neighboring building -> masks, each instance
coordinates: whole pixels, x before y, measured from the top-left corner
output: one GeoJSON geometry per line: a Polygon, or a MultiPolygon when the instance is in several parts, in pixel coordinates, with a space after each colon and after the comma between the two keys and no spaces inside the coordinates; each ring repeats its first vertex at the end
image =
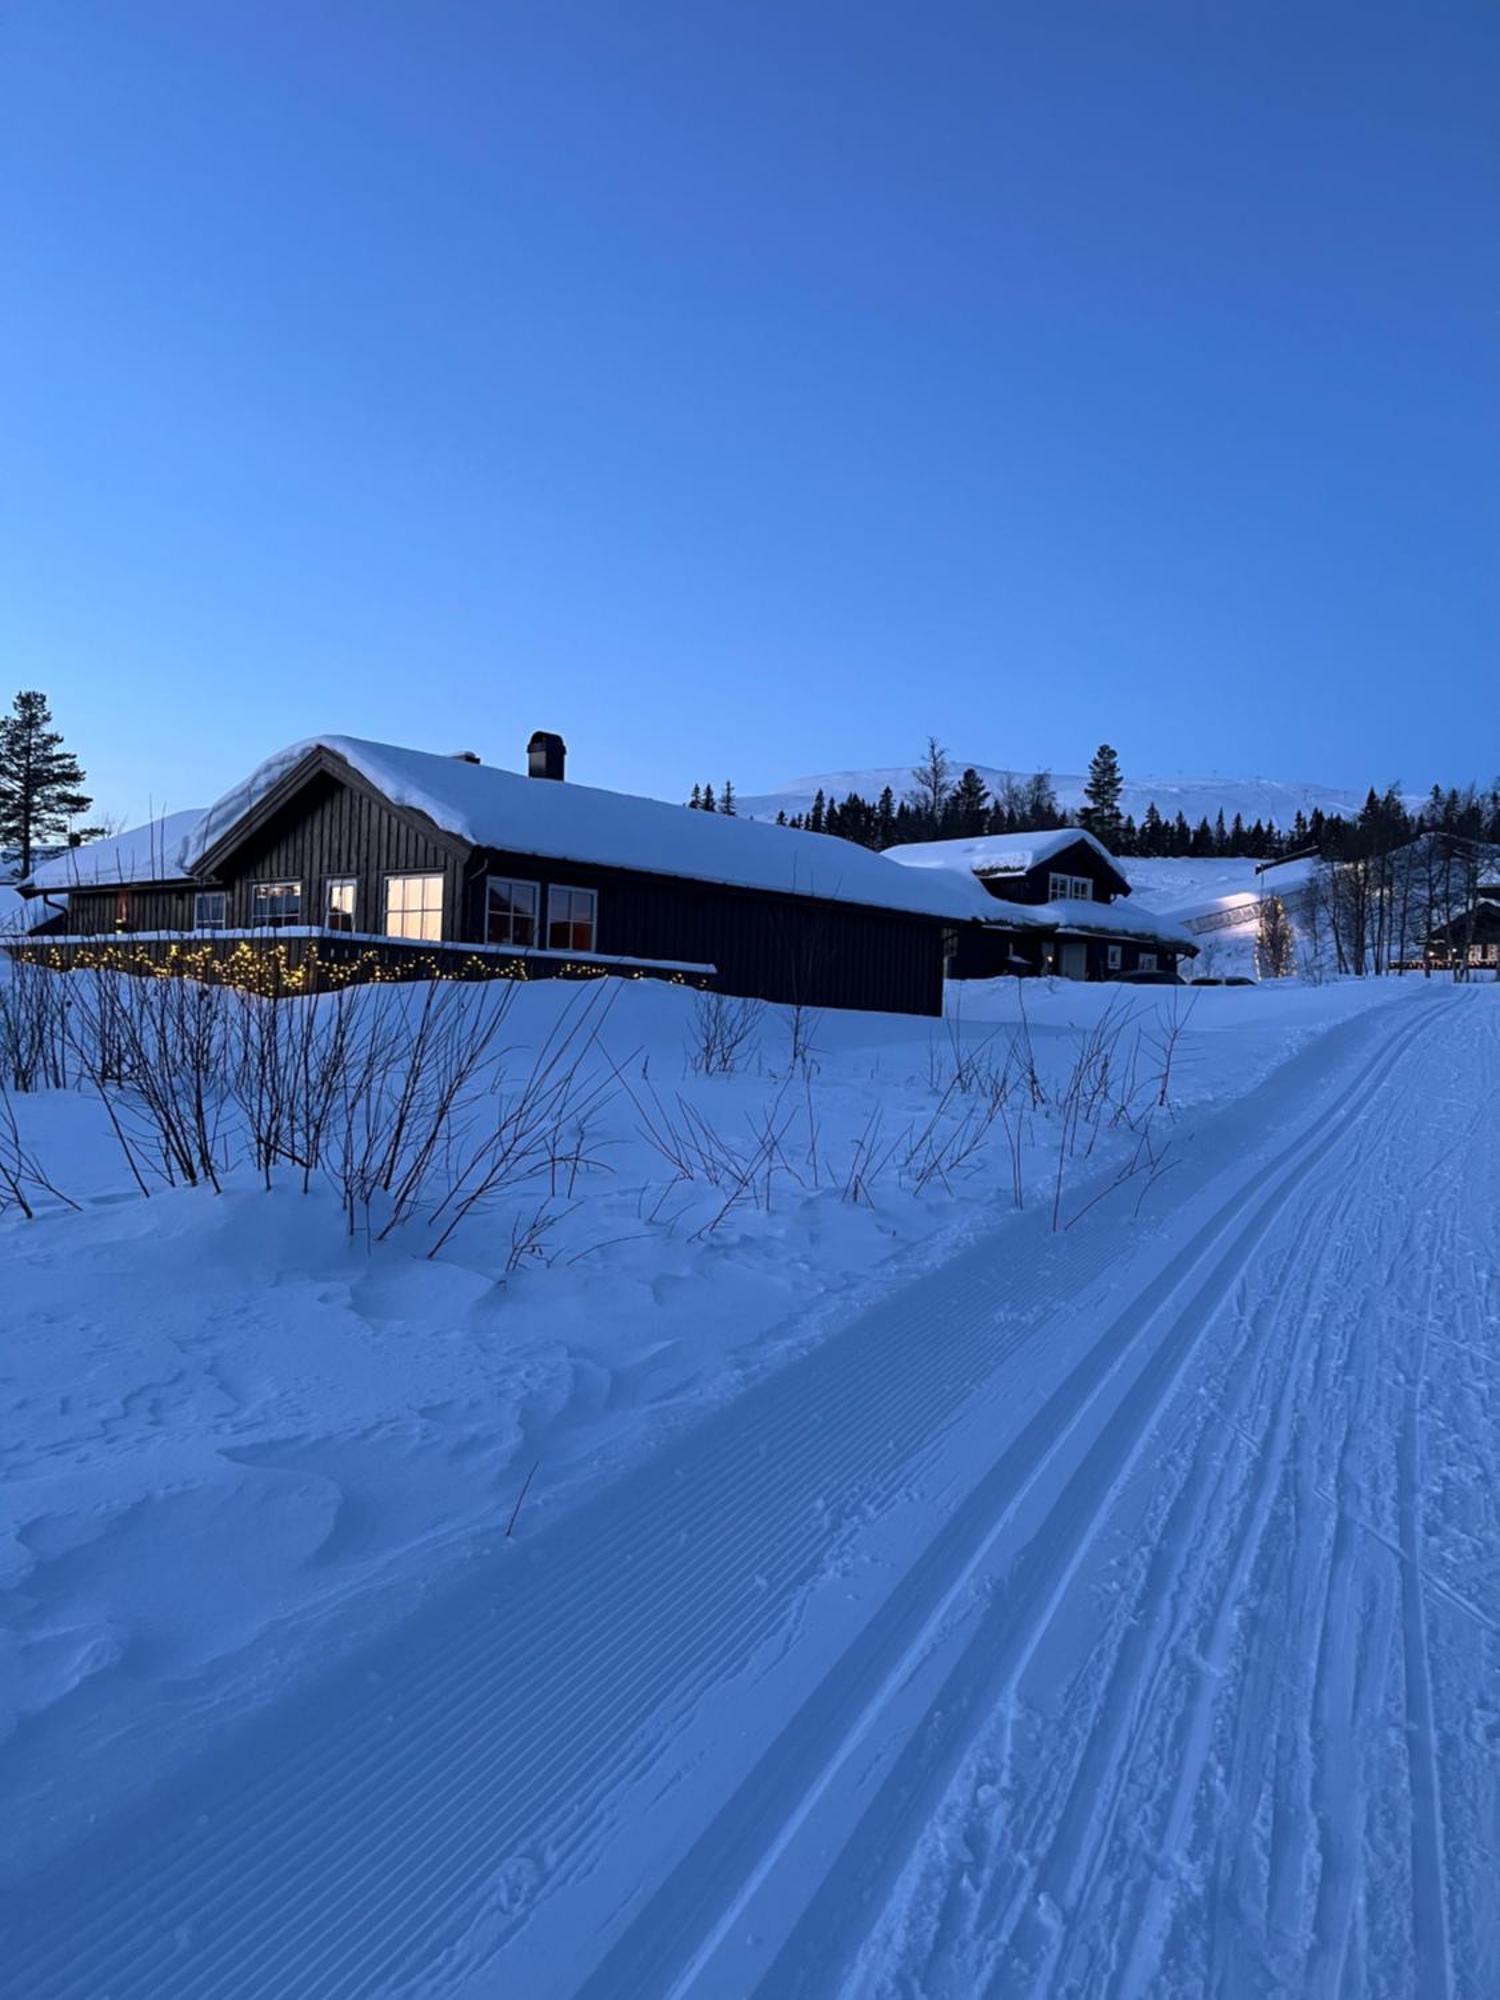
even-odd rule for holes
{"type": "Polygon", "coordinates": [[[1431,966],[1447,968],[1466,963],[1470,969],[1486,969],[1500,977],[1500,879],[1485,879],[1476,885],[1472,904],[1446,922],[1438,924],[1429,934],[1426,945],[1426,963],[1431,966]]]}
{"type": "Polygon", "coordinates": [[[93,940],[131,938],[182,963],[182,935],[191,933],[214,952],[301,954],[368,966],[370,973],[583,974],[614,970],[679,977],[736,994],[802,1004],[940,1014],[945,957],[957,933],[980,928],[988,905],[970,880],[899,869],[879,855],[837,839],[565,783],[562,739],[539,731],[528,746],[529,777],[485,765],[467,753],[453,758],[335,735],[299,743],[267,760],[214,806],[70,852],[34,871],[22,894],[67,899],[66,940],[76,960],[93,940]]]}
{"type": "Polygon", "coordinates": [[[993,909],[981,930],[966,929],[956,937],[949,967],[951,977],[990,977],[1005,973],[1049,972],[1073,979],[1106,980],[1134,972],[1176,972],[1180,958],[1196,956],[1198,945],[1180,924],[1150,912],[1126,910],[1117,900],[1131,895],[1131,884],[1116,860],[1096,838],[1079,827],[911,844],[888,849],[887,858],[915,871],[973,876],[1004,911],[993,909]]]}

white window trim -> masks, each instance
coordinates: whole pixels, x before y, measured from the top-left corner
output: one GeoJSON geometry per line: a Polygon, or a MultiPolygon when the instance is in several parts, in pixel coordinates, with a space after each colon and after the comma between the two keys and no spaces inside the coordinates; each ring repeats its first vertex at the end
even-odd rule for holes
{"type": "Polygon", "coordinates": [[[544,937],[547,948],[561,950],[598,951],[598,894],[596,890],[566,883],[553,883],[548,885],[547,902],[547,917],[544,937]],[[590,906],[590,943],[586,946],[569,945],[554,947],[551,942],[553,921],[553,898],[561,894],[580,895],[588,898],[590,906]]]}
{"type": "Polygon", "coordinates": [[[1094,884],[1091,878],[1058,871],[1050,871],[1047,901],[1052,902],[1080,900],[1094,902],[1094,884]]]}
{"type": "Polygon", "coordinates": [[[348,914],[349,920],[348,928],[351,933],[357,929],[359,886],[359,876],[351,874],[341,874],[324,878],[322,916],[322,926],[331,930],[335,928],[330,921],[332,914],[331,893],[336,887],[350,886],[353,891],[353,906],[348,914]]]}
{"type": "Polygon", "coordinates": [[[253,881],[250,885],[249,915],[251,928],[277,928],[302,925],[305,901],[303,879],[282,877],[253,881]],[[260,915],[257,907],[261,892],[296,891],[297,908],[294,914],[272,918],[260,915]]]}
{"type": "Polygon", "coordinates": [[[1141,951],[1138,957],[1137,970],[1151,972],[1159,970],[1158,954],[1153,951],[1141,951]]]}
{"type": "Polygon", "coordinates": [[[487,874],[485,878],[484,939],[486,943],[498,942],[489,937],[489,886],[491,882],[505,883],[514,888],[530,888],[535,900],[532,914],[533,936],[531,947],[513,945],[514,949],[536,948],[541,942],[544,925],[544,900],[540,882],[525,878],[487,874]]]}
{"type": "Polygon", "coordinates": [[[228,922],[228,896],[225,890],[195,891],[194,902],[194,931],[226,929],[228,922]],[[206,921],[201,913],[203,903],[211,898],[217,898],[222,912],[216,921],[206,921]]]}
{"type": "Polygon", "coordinates": [[[1107,947],[1107,970],[1121,970],[1123,963],[1123,947],[1117,943],[1109,943],[1107,947]]]}
{"type": "Polygon", "coordinates": [[[383,876],[381,917],[382,923],[382,935],[404,941],[419,943],[443,942],[447,910],[446,877],[442,869],[391,870],[383,876]],[[408,932],[396,931],[391,928],[391,885],[398,881],[435,881],[440,885],[437,909],[438,928],[436,937],[430,938],[408,932]]]}

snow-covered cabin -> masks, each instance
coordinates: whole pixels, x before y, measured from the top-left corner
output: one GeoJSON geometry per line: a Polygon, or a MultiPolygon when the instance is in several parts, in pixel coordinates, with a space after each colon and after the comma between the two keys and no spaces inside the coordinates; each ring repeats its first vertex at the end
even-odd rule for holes
{"type": "Polygon", "coordinates": [[[672,975],[734,994],[814,1005],[939,1014],[945,964],[959,931],[980,928],[989,906],[972,876],[907,870],[849,842],[567,782],[561,738],[539,731],[528,746],[528,775],[484,764],[468,753],[446,756],[335,734],[299,742],[267,759],[212,806],[76,852],[33,873],[22,893],[67,898],[69,939],[130,938],[164,951],[190,933],[214,949],[267,942],[302,960],[316,939],[320,958],[410,974],[429,969],[473,977],[523,968],[529,976],[610,971],[672,975]]]}
{"type": "Polygon", "coordinates": [[[957,937],[948,970],[952,977],[989,977],[1004,973],[1051,972],[1073,979],[1111,979],[1134,973],[1175,973],[1180,959],[1196,955],[1198,948],[1190,933],[1175,921],[1151,912],[1126,909],[1120,899],[1131,896],[1131,884],[1116,858],[1087,829],[1070,827],[1009,835],[980,836],[901,845],[887,850],[887,858],[911,870],[973,878],[993,900],[985,926],[957,937]]]}

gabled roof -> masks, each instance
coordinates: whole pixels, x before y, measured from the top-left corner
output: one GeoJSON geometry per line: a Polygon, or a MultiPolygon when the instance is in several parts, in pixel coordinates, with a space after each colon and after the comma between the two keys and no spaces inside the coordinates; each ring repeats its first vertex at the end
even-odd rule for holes
{"type": "Polygon", "coordinates": [[[237,827],[306,763],[311,771],[328,758],[339,760],[398,809],[420,814],[441,832],[466,845],[554,861],[590,863],[747,889],[793,894],[955,921],[986,919],[992,902],[972,879],[929,877],[841,839],[558,781],[526,777],[497,767],[347,736],[325,735],[297,742],[267,759],[205,812],[183,845],[182,860],[191,870],[232,840],[237,827]]]}
{"type": "Polygon", "coordinates": [[[1129,894],[1131,886],[1119,862],[1094,835],[1079,826],[1002,835],[987,835],[898,845],[886,850],[888,857],[907,867],[968,872],[981,878],[1024,875],[1076,845],[1084,844],[1106,865],[1120,885],[1120,893],[1129,894]]]}
{"type": "Polygon", "coordinates": [[[183,860],[184,845],[204,816],[200,808],[162,816],[120,834],[68,849],[36,867],[20,888],[22,895],[63,895],[73,890],[189,879],[190,872],[183,860]]]}

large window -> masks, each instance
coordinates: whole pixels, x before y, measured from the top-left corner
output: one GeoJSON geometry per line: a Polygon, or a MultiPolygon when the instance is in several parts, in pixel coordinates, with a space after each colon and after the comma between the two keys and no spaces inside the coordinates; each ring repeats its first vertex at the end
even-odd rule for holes
{"type": "Polygon", "coordinates": [[[590,951],[595,950],[597,897],[594,891],[554,885],[549,889],[547,940],[549,948],[557,950],[590,951]]]}
{"type": "Polygon", "coordinates": [[[282,880],[252,884],[250,913],[252,925],[274,927],[300,924],[302,916],[302,886],[300,881],[282,880]]]}
{"type": "Polygon", "coordinates": [[[353,932],[356,927],[357,878],[351,877],[328,878],[325,884],[325,898],[324,927],[333,931],[353,932]]]}
{"type": "Polygon", "coordinates": [[[1068,900],[1094,901],[1094,884],[1090,878],[1052,871],[1049,877],[1048,900],[1053,902],[1068,900]]]}
{"type": "Polygon", "coordinates": [[[1158,968],[1158,955],[1154,952],[1143,951],[1139,954],[1138,963],[1138,970],[1145,972],[1155,972],[1158,968]]]}
{"type": "Polygon", "coordinates": [[[388,876],[386,880],[385,934],[393,937],[435,941],[442,938],[443,896],[443,877],[441,873],[388,876]]]}
{"type": "Polygon", "coordinates": [[[491,944],[530,948],[537,944],[539,891],[537,883],[489,876],[487,883],[485,939],[491,944]]]}
{"type": "Polygon", "coordinates": [[[225,927],[227,919],[227,896],[225,891],[197,892],[194,907],[194,926],[197,930],[220,929],[225,927]]]}

